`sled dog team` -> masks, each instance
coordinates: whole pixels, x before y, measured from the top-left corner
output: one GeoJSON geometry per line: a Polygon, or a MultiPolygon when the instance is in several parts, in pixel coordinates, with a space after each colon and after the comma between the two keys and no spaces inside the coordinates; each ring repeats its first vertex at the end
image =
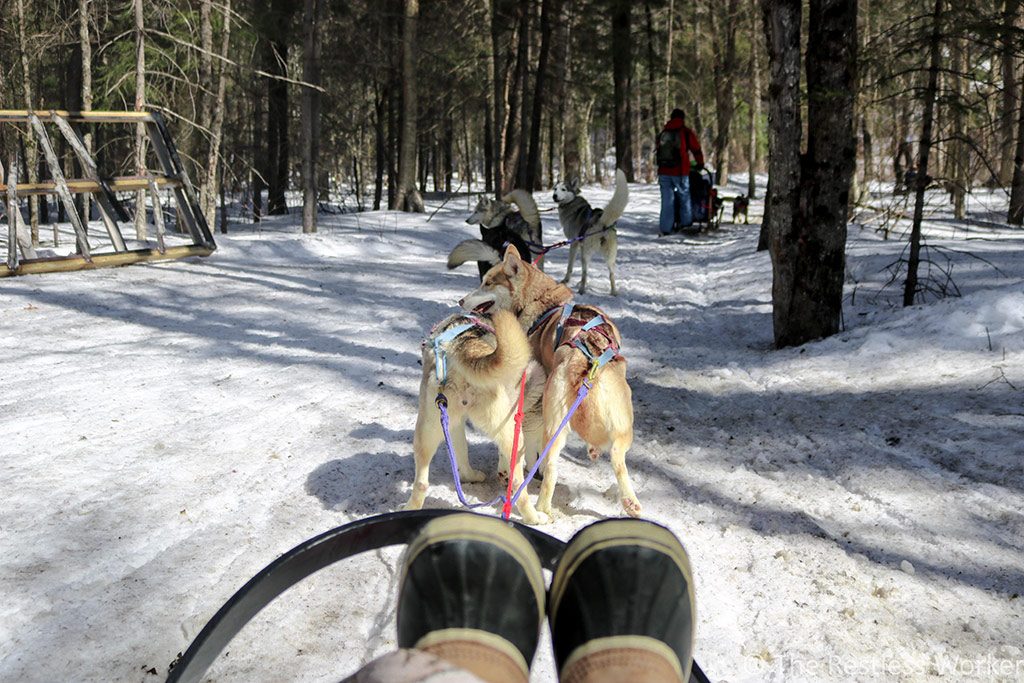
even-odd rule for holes
{"type": "Polygon", "coordinates": [[[542,477],[535,506],[527,491],[516,500],[517,511],[528,525],[552,522],[559,455],[565,444],[568,429],[558,430],[581,395],[585,395],[567,425],[586,442],[591,460],[608,451],[624,511],[634,517],[641,516],[641,506],[631,484],[624,458],[633,440],[633,410],[619,330],[599,307],[574,302],[573,292],[567,286],[578,253],[583,267],[579,293],[585,293],[589,256],[599,249],[608,267],[612,295],[616,294],[615,282],[616,222],[626,208],[628,189],[623,172],[617,171],[614,194],[604,209],[595,209],[580,195],[578,179],[556,185],[553,195],[570,252],[567,273],[559,283],[531,261],[544,262],[539,213],[530,192],[515,190],[499,200],[481,199],[467,222],[480,225],[482,239],[462,241],[448,256],[449,269],[476,259],[481,275],[481,285],[458,302],[464,311],[438,322],[423,345],[417,421],[413,440],[415,475],[407,509],[421,509],[427,493],[430,461],[446,439],[438,396],[444,394],[450,444],[462,482],[482,482],[486,474],[469,466],[466,433],[467,421],[486,434],[498,446],[498,476],[511,479],[517,489],[546,446],[551,445],[539,471],[542,477]],[[515,415],[523,381],[524,389],[522,435],[514,469],[510,467],[515,431],[515,415]],[[588,391],[580,391],[586,380],[588,391]]]}

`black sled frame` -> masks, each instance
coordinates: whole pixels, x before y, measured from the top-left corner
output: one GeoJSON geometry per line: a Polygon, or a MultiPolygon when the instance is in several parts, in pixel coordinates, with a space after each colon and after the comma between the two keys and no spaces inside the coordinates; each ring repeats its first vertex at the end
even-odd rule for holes
{"type": "MultiPolygon", "coordinates": [[[[341,560],[366,552],[389,546],[407,544],[430,519],[457,512],[453,510],[421,510],[389,513],[358,520],[336,528],[304,542],[285,553],[254,576],[223,605],[201,631],[183,655],[173,662],[167,683],[198,683],[219,654],[242,628],[261,610],[286,590],[316,572],[341,560]]],[[[546,569],[553,570],[565,547],[565,543],[532,527],[511,522],[532,544],[546,569]]],[[[689,683],[711,683],[695,661],[689,683]]]]}

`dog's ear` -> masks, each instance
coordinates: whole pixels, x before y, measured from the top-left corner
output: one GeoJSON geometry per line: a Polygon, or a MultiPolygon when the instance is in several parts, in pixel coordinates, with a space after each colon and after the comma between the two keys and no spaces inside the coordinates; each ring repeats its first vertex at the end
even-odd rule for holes
{"type": "Polygon", "coordinates": [[[569,188],[574,192],[578,189],[580,184],[580,180],[579,176],[573,176],[569,182],[569,188]]]}
{"type": "Polygon", "coordinates": [[[510,277],[517,275],[522,264],[522,260],[518,251],[515,246],[509,245],[506,249],[503,260],[502,267],[504,273],[510,277]]]}

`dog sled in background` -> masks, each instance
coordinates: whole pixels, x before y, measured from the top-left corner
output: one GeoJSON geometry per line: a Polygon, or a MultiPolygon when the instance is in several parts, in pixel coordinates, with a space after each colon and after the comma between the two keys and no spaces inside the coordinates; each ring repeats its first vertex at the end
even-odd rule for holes
{"type": "MultiPolygon", "coordinates": [[[[417,417],[413,440],[415,476],[410,497],[404,510],[422,509],[429,486],[430,463],[443,440],[450,448],[459,477],[456,487],[461,497],[461,483],[485,481],[486,473],[473,469],[468,460],[467,421],[471,423],[497,444],[499,456],[497,469],[499,476],[508,476],[515,433],[515,419],[521,379],[526,372],[522,447],[523,453],[534,458],[542,445],[541,403],[545,377],[542,367],[533,360],[526,335],[515,316],[510,312],[498,310],[489,318],[485,309],[478,313],[451,315],[436,325],[422,346],[422,368],[417,417]]],[[[551,521],[546,515],[538,513],[527,494],[516,499],[517,508],[526,524],[542,524],[551,521]]],[[[517,455],[515,471],[510,473],[517,488],[524,479],[524,458],[517,455]]]]}
{"type": "Polygon", "coordinates": [[[507,194],[500,200],[488,197],[480,198],[473,213],[466,219],[467,223],[480,225],[481,239],[469,239],[459,243],[448,256],[447,269],[453,269],[469,261],[477,261],[480,278],[494,265],[501,261],[507,245],[514,245],[521,254],[540,253],[543,239],[539,210],[531,194],[527,190],[517,189],[507,194]]]}
{"type": "Polygon", "coordinates": [[[615,266],[617,250],[616,222],[622,215],[628,202],[629,192],[625,174],[617,168],[613,195],[604,209],[594,209],[580,193],[579,178],[575,177],[567,182],[558,183],[553,190],[553,199],[557,205],[560,223],[570,249],[566,273],[561,282],[568,283],[571,277],[576,255],[580,254],[582,274],[578,289],[581,294],[586,292],[589,259],[595,250],[600,250],[609,271],[610,291],[613,296],[617,296],[615,277],[615,266]]]}
{"type": "Polygon", "coordinates": [[[719,194],[715,184],[714,174],[706,168],[695,168],[690,171],[689,178],[689,197],[693,222],[689,227],[679,227],[679,207],[676,205],[676,228],[673,232],[685,234],[694,234],[719,229],[724,211],[725,201],[719,194]]]}

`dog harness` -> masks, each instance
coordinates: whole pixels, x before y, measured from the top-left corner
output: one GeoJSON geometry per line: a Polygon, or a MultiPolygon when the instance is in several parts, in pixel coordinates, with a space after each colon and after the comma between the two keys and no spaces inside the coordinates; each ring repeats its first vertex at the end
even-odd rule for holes
{"type": "Polygon", "coordinates": [[[460,317],[469,321],[449,328],[436,335],[433,328],[426,342],[430,342],[433,347],[435,358],[435,375],[440,385],[445,386],[447,379],[447,371],[446,350],[449,343],[471,329],[480,328],[493,333],[494,329],[478,316],[471,314],[461,314],[460,317]]]}
{"type": "Polygon", "coordinates": [[[528,330],[527,335],[531,335],[556,314],[561,312],[556,330],[554,344],[554,350],[563,345],[569,345],[581,351],[591,363],[590,377],[593,378],[598,370],[613,359],[621,358],[618,345],[612,335],[603,327],[604,323],[609,322],[603,314],[599,314],[587,321],[571,317],[577,306],[571,301],[561,306],[555,306],[542,313],[528,330]],[[585,340],[591,332],[596,332],[606,339],[609,344],[598,354],[588,346],[585,340]],[[573,337],[563,341],[564,332],[567,323],[581,325],[573,337]]]}

